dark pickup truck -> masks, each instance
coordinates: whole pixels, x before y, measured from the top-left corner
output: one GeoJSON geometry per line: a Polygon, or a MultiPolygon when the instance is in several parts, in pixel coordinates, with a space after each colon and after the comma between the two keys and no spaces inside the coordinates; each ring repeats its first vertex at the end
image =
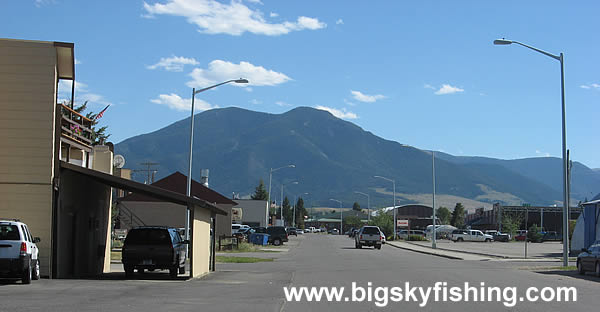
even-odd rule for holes
{"type": "Polygon", "coordinates": [[[135,269],[141,273],[145,270],[153,271],[157,269],[161,270],[168,269],[171,277],[176,278],[178,274],[185,274],[185,263],[187,246],[188,242],[182,239],[177,229],[166,227],[150,227],[146,226],[132,229],[127,234],[122,250],[122,261],[126,275],[126,277],[131,277],[135,269]]]}

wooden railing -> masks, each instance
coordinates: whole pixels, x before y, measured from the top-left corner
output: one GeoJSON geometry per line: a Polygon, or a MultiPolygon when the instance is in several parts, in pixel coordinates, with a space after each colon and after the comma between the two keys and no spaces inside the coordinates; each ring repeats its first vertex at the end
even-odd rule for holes
{"type": "Polygon", "coordinates": [[[70,138],[78,143],[83,144],[90,147],[93,143],[92,136],[92,131],[91,129],[93,121],[80,114],[73,110],[69,107],[63,104],[59,104],[59,109],[61,109],[62,118],[61,119],[61,134],[66,137],[70,138]]]}

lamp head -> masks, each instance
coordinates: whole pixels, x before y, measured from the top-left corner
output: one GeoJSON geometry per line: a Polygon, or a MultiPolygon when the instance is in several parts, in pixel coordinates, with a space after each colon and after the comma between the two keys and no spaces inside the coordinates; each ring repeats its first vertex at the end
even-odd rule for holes
{"type": "Polygon", "coordinates": [[[236,83],[246,83],[250,82],[246,79],[241,78],[233,81],[236,83]]]}
{"type": "Polygon", "coordinates": [[[501,39],[497,39],[493,41],[494,45],[509,45],[513,43],[511,40],[507,40],[503,38],[501,39]]]}

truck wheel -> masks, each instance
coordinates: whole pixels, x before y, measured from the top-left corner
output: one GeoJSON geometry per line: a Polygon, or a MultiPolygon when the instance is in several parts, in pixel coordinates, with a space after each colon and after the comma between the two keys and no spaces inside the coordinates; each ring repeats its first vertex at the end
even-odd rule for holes
{"type": "Polygon", "coordinates": [[[178,274],[178,267],[173,268],[169,269],[169,273],[171,278],[177,278],[178,274]]]}
{"type": "Polygon", "coordinates": [[[577,261],[577,268],[578,272],[580,275],[584,275],[585,273],[585,271],[581,262],[582,261],[577,261]]]}
{"type": "Polygon", "coordinates": [[[35,264],[32,277],[33,280],[39,280],[40,278],[40,262],[39,260],[35,260],[35,264]]]}
{"type": "Polygon", "coordinates": [[[359,242],[358,247],[358,249],[362,249],[362,246],[359,242]]]}
{"type": "Polygon", "coordinates": [[[129,265],[125,265],[127,266],[124,266],[125,275],[128,279],[132,277],[134,272],[134,267],[129,265]]]}
{"type": "Polygon", "coordinates": [[[595,268],[595,275],[598,277],[600,277],[600,262],[597,262],[595,268]]]}
{"type": "Polygon", "coordinates": [[[273,240],[273,245],[276,246],[280,246],[281,244],[281,240],[278,238],[277,238],[273,240]]]}
{"type": "Polygon", "coordinates": [[[463,242],[464,241],[463,238],[459,238],[455,241],[458,242],[463,242]]]}
{"type": "Polygon", "coordinates": [[[26,267],[23,272],[23,275],[21,280],[23,284],[30,284],[32,279],[32,274],[31,259],[26,267]]]}
{"type": "Polygon", "coordinates": [[[487,238],[489,239],[485,239],[485,242],[491,242],[491,239],[487,238]]]}
{"type": "Polygon", "coordinates": [[[375,248],[379,250],[381,249],[381,245],[376,245],[375,248]]]}

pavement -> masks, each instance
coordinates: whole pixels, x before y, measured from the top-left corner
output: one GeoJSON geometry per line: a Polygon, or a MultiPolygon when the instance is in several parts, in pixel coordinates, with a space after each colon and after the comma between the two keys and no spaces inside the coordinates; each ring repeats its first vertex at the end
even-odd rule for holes
{"type": "Polygon", "coordinates": [[[256,256],[275,257],[273,262],[239,264],[233,263],[217,264],[217,271],[201,279],[186,279],[170,280],[167,272],[152,272],[141,276],[136,280],[125,280],[122,272],[113,273],[102,279],[53,280],[43,279],[26,286],[16,282],[0,282],[0,311],[145,311],[333,311],[508,311],[597,311],[600,279],[590,275],[580,276],[573,272],[564,272],[552,268],[558,265],[553,262],[512,262],[452,259],[394,247],[386,243],[381,250],[369,248],[355,249],[353,241],[346,236],[320,235],[307,234],[293,239],[283,248],[288,250],[274,253],[266,252],[256,256]],[[507,287],[517,287],[522,293],[526,287],[576,287],[578,302],[518,302],[516,307],[509,309],[500,302],[431,302],[421,308],[417,302],[388,302],[387,306],[380,308],[375,305],[375,294],[370,302],[286,302],[283,288],[289,286],[328,286],[345,287],[349,292],[353,282],[364,288],[403,286],[406,281],[415,286],[433,286],[435,282],[446,282],[449,286],[478,285],[483,282],[488,286],[507,287]]]}

